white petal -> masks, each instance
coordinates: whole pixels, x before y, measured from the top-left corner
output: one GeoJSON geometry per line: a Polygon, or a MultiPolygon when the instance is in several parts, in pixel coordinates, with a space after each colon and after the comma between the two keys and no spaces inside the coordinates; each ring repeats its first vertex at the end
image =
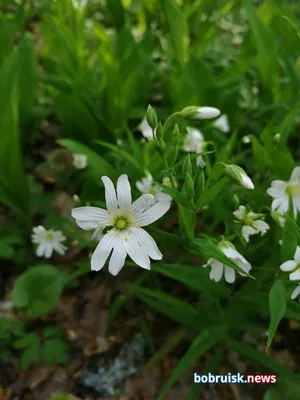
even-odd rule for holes
{"type": "Polygon", "coordinates": [[[157,202],[147,210],[145,212],[141,213],[136,213],[135,218],[135,223],[140,225],[141,226],[145,226],[149,225],[154,222],[160,218],[169,210],[171,203],[167,202],[157,202]]]}
{"type": "Polygon", "coordinates": [[[299,269],[297,270],[294,272],[293,272],[289,275],[289,279],[292,280],[300,280],[300,271],[299,269]]]}
{"type": "Polygon", "coordinates": [[[245,224],[242,228],[241,233],[244,239],[248,242],[249,242],[249,236],[252,235],[256,234],[258,233],[256,229],[255,230],[252,226],[246,225],[245,224]]]}
{"type": "Polygon", "coordinates": [[[124,239],[124,246],[129,256],[136,264],[145,269],[150,270],[150,260],[146,252],[142,250],[142,249],[139,245],[136,239],[136,237],[128,232],[128,233],[124,239]]]}
{"type": "Polygon", "coordinates": [[[300,263],[300,246],[297,246],[295,252],[294,256],[294,260],[298,263],[300,263]]]}
{"type": "Polygon", "coordinates": [[[280,265],[280,269],[285,272],[288,271],[289,271],[293,270],[296,266],[297,265],[295,261],[294,260],[291,260],[287,261],[280,265]]]}
{"type": "Polygon", "coordinates": [[[86,206],[88,207],[82,207],[74,208],[71,212],[72,217],[75,218],[76,222],[81,229],[88,230],[95,229],[101,226],[105,226],[110,225],[110,220],[111,218],[106,210],[96,207],[92,207],[86,206]]]}
{"type": "Polygon", "coordinates": [[[53,248],[58,254],[63,255],[64,255],[67,249],[68,248],[60,243],[57,243],[53,245],[53,248]]]}
{"type": "Polygon", "coordinates": [[[248,189],[254,189],[254,185],[250,178],[247,175],[243,174],[242,176],[241,174],[242,183],[241,181],[242,186],[248,189]]]}
{"type": "MultiPolygon", "coordinates": [[[[238,252],[238,256],[235,260],[234,258],[233,260],[241,269],[247,273],[249,273],[249,272],[251,269],[252,268],[250,263],[239,253],[238,252]]],[[[245,275],[239,272],[240,274],[240,275],[244,276],[245,275]]]]}
{"type": "Polygon", "coordinates": [[[111,258],[110,259],[108,269],[111,274],[115,276],[117,275],[124,265],[127,254],[127,253],[124,246],[124,239],[122,234],[115,239],[114,246],[111,258]]]}
{"type": "Polygon", "coordinates": [[[119,207],[121,211],[125,211],[129,209],[130,208],[132,199],[131,194],[131,189],[127,174],[123,174],[118,178],[117,185],[117,194],[119,207]]]}
{"type": "Polygon", "coordinates": [[[291,299],[293,300],[297,297],[299,296],[300,292],[300,285],[298,286],[297,286],[294,290],[291,295],[291,299]]]}
{"type": "Polygon", "coordinates": [[[283,214],[287,211],[288,207],[288,197],[282,197],[278,198],[275,198],[272,203],[272,210],[276,210],[282,214],[283,214]]]}
{"type": "Polygon", "coordinates": [[[222,278],[224,266],[222,263],[216,260],[212,263],[211,267],[210,278],[211,279],[217,282],[222,278]]]}
{"type": "Polygon", "coordinates": [[[162,257],[162,253],[159,250],[155,241],[154,240],[144,229],[140,228],[132,228],[132,233],[130,234],[134,235],[137,242],[142,249],[142,250],[146,252],[148,256],[154,260],[161,260],[163,256],[162,257]]]}
{"type": "Polygon", "coordinates": [[[196,159],[196,165],[201,168],[203,169],[205,166],[205,161],[203,157],[202,156],[198,156],[196,159]]]}
{"type": "Polygon", "coordinates": [[[45,258],[50,258],[52,256],[53,250],[53,246],[50,244],[45,244],[45,248],[44,255],[45,258]]]}
{"type": "Polygon", "coordinates": [[[224,133],[229,132],[230,129],[228,121],[228,117],[224,114],[225,115],[221,115],[214,123],[214,126],[224,132],[224,133]]]}
{"type": "Polygon", "coordinates": [[[113,183],[110,178],[106,176],[102,176],[101,179],[105,187],[105,192],[106,204],[108,211],[110,211],[117,212],[118,208],[117,196],[116,195],[115,189],[113,183]]]}
{"type": "Polygon", "coordinates": [[[266,233],[270,228],[268,224],[265,221],[261,220],[257,220],[253,222],[253,227],[257,229],[257,231],[261,233],[262,235],[266,233]]]}
{"type": "Polygon", "coordinates": [[[246,214],[246,207],[242,205],[241,204],[235,212],[233,212],[233,214],[237,219],[242,220],[243,220],[246,214]]]}
{"type": "Polygon", "coordinates": [[[218,109],[214,107],[201,107],[197,110],[199,114],[198,114],[193,118],[198,119],[207,119],[214,118],[220,115],[221,113],[222,112],[218,109]]]}
{"type": "Polygon", "coordinates": [[[294,168],[291,175],[290,180],[291,181],[297,182],[298,181],[299,183],[300,179],[300,167],[298,166],[294,168]]]}
{"type": "Polygon", "coordinates": [[[105,234],[101,241],[100,241],[93,254],[91,260],[91,269],[95,271],[98,271],[103,268],[104,265],[114,245],[116,238],[116,233],[114,229],[109,232],[105,234]]]}
{"type": "Polygon", "coordinates": [[[235,270],[233,268],[226,266],[225,267],[225,272],[224,270],[225,280],[229,283],[233,283],[235,280],[235,270]]]}
{"type": "Polygon", "coordinates": [[[153,205],[154,196],[151,194],[145,194],[140,197],[132,204],[131,209],[131,215],[133,216],[138,215],[143,212],[147,210],[151,205],[153,205]]]}
{"type": "Polygon", "coordinates": [[[287,186],[287,182],[280,180],[275,180],[271,182],[271,187],[277,189],[279,193],[280,191],[281,193],[285,191],[287,186]]]}
{"type": "Polygon", "coordinates": [[[40,257],[44,256],[45,250],[46,252],[46,247],[44,243],[40,243],[37,248],[36,250],[36,254],[39,258],[40,257]]]}

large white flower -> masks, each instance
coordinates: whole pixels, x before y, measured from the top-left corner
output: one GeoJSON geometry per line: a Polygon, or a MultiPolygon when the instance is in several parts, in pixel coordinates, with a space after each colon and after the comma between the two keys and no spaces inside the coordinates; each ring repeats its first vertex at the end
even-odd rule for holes
{"type": "MultiPolygon", "coordinates": [[[[203,267],[211,266],[210,279],[219,282],[224,274],[225,280],[229,283],[233,283],[235,280],[235,270],[229,266],[213,258],[210,258],[207,263],[203,267]]],[[[251,267],[250,263],[237,251],[232,243],[222,240],[218,245],[219,249],[230,259],[236,264],[244,271],[247,273],[250,271],[251,267]]],[[[245,276],[245,275],[239,272],[240,275],[245,276]]]]}
{"type": "Polygon", "coordinates": [[[154,197],[150,194],[143,195],[132,204],[130,184],[127,175],[123,174],[118,178],[116,192],[112,181],[106,175],[101,178],[105,188],[105,194],[107,210],[95,207],[80,207],[72,210],[72,215],[75,219],[79,227],[85,230],[91,230],[99,228],[113,227],[105,233],[94,252],[91,259],[91,269],[97,271],[103,268],[106,261],[111,253],[108,270],[113,275],[117,275],[124,265],[127,254],[136,264],[145,269],[150,269],[150,258],[157,260],[162,259],[162,255],[153,239],[142,227],[149,225],[164,215],[170,207],[170,202],[157,202],[149,207],[149,198],[154,197]]]}
{"type": "MultiPolygon", "coordinates": [[[[185,138],[183,145],[183,149],[187,152],[196,153],[202,153],[204,150],[205,144],[205,140],[203,135],[202,132],[195,128],[191,127],[188,126],[186,129],[188,133],[186,137],[185,138]]],[[[202,168],[205,166],[205,162],[202,156],[198,156],[196,160],[196,164],[202,168]]]]}
{"type": "Polygon", "coordinates": [[[297,246],[294,256],[293,255],[293,260],[289,260],[280,265],[280,269],[285,272],[289,272],[292,271],[289,275],[289,279],[292,280],[300,280],[300,246],[297,246]]]}
{"type": "MultiPolygon", "coordinates": [[[[153,204],[157,201],[166,202],[171,202],[172,198],[167,194],[158,186],[153,183],[153,178],[151,174],[147,174],[147,176],[143,177],[141,180],[136,182],[136,186],[139,191],[143,194],[150,194],[154,197],[153,198],[149,200],[149,204],[153,204]]],[[[171,186],[169,178],[165,177],[164,179],[163,177],[163,184],[167,186],[171,186]]]]}
{"type": "Polygon", "coordinates": [[[82,169],[86,168],[87,164],[87,156],[83,154],[73,154],[73,166],[77,169],[82,169]]]}
{"type": "Polygon", "coordinates": [[[300,212],[300,166],[294,168],[290,177],[289,181],[274,180],[271,184],[271,187],[267,189],[267,193],[274,198],[272,205],[272,210],[276,210],[283,215],[288,209],[289,201],[289,196],[291,196],[293,201],[293,207],[295,216],[299,210],[300,212]]]}
{"type": "Polygon", "coordinates": [[[32,241],[33,243],[38,244],[36,251],[36,256],[40,257],[50,258],[54,250],[62,256],[68,248],[61,243],[66,240],[66,238],[61,231],[47,230],[42,226],[38,226],[33,228],[32,241]]]}
{"type": "Polygon", "coordinates": [[[249,236],[252,235],[259,234],[262,236],[270,229],[269,225],[264,221],[262,220],[263,214],[257,214],[251,211],[247,212],[246,207],[241,205],[237,210],[233,213],[236,218],[243,223],[241,233],[246,242],[249,242],[249,236]]]}
{"type": "Polygon", "coordinates": [[[213,126],[225,133],[229,132],[230,129],[227,115],[224,114],[222,115],[214,121],[213,126]]]}

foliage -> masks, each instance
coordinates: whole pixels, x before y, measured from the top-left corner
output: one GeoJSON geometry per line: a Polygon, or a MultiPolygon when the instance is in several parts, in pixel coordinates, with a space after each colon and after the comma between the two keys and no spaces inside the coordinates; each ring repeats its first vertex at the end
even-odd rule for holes
{"type": "MultiPolygon", "coordinates": [[[[139,196],[138,182],[152,174],[150,194],[165,193],[173,204],[160,223],[149,229],[165,259],[151,264],[151,272],[130,271],[135,280],[131,281],[124,270],[118,274],[121,291],[110,304],[106,334],[113,330],[113,319],[126,308],[134,315],[142,311],[141,325],[151,344],[157,340],[147,327],[153,311],[174,322],[176,333],[162,344],[158,339],[152,349],[161,347],[152,357],[151,366],[158,362],[181,342],[185,342],[185,352],[157,398],[162,398],[187,369],[192,369],[209,353],[203,370],[217,370],[223,362],[232,370],[224,351],[229,348],[260,368],[273,372],[299,387],[299,375],[276,361],[271,350],[284,318],[300,321],[300,304],[289,299],[300,282],[289,279],[289,274],[280,268],[281,263],[294,260],[300,241],[299,177],[292,182],[289,178],[299,163],[299,54],[300,38],[298,9],[293,2],[269,1],[154,0],[144,1],[109,0],[105,2],[70,0],[48,1],[3,1],[0,12],[0,219],[0,258],[8,275],[12,274],[14,279],[11,297],[17,314],[23,312],[30,321],[40,319],[52,310],[64,290],[72,290],[89,272],[86,266],[89,251],[97,247],[89,233],[77,228],[69,211],[74,206],[106,207],[101,176],[108,176],[115,182],[120,175],[127,174],[131,183],[133,200],[139,196]],[[279,180],[288,182],[283,192],[286,208],[278,214],[279,201],[273,203],[267,189],[279,180]],[[234,213],[243,205],[268,226],[267,231],[253,231],[254,220],[236,219],[234,213]],[[266,354],[242,339],[245,332],[261,339],[267,330],[266,354]],[[207,106],[220,109],[227,122],[221,126],[217,118],[201,118],[201,108],[207,106]],[[45,225],[45,236],[30,242],[31,229],[45,225]],[[59,231],[64,232],[47,257],[48,241],[59,231]],[[190,128],[199,139],[191,151],[190,128]],[[87,163],[76,168],[74,153],[87,163]],[[226,278],[217,279],[214,268],[221,268],[226,278]],[[41,254],[52,260],[46,264],[39,261],[41,254]],[[149,127],[140,126],[145,116],[149,127]],[[245,225],[252,235],[245,236],[245,225]]],[[[18,351],[23,370],[42,360],[47,363],[66,363],[68,358],[68,350],[63,334],[45,328],[40,332],[28,330],[21,323],[3,319],[0,328],[0,361],[7,362],[13,351],[18,351]]],[[[199,389],[192,386],[188,399],[196,398],[199,389]]],[[[266,399],[276,398],[271,388],[265,395],[266,399]]],[[[125,268],[133,267],[128,257],[125,268]]]]}

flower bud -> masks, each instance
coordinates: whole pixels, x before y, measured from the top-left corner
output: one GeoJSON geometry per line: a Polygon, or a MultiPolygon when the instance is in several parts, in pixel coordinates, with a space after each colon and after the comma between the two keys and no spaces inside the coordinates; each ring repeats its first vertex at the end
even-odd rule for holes
{"type": "Polygon", "coordinates": [[[182,169],[182,173],[185,178],[186,173],[187,174],[190,174],[191,176],[192,172],[192,164],[190,158],[190,154],[188,154],[185,159],[182,169]]]}
{"type": "Polygon", "coordinates": [[[80,203],[80,199],[78,195],[76,194],[73,195],[73,200],[75,205],[79,205],[80,203]]]}
{"type": "Polygon", "coordinates": [[[189,200],[193,201],[195,194],[194,187],[194,183],[192,178],[190,174],[187,173],[185,176],[184,184],[187,195],[189,200]]]}
{"type": "Polygon", "coordinates": [[[203,191],[205,186],[205,175],[203,170],[200,171],[202,172],[198,172],[196,180],[195,189],[196,200],[197,199],[198,199],[203,191]]]}
{"type": "Polygon", "coordinates": [[[224,171],[225,175],[230,179],[239,185],[248,189],[254,189],[254,187],[253,183],[249,177],[245,172],[243,169],[238,166],[234,165],[225,164],[224,171]]]}
{"type": "Polygon", "coordinates": [[[278,225],[282,228],[284,227],[285,220],[285,216],[279,212],[277,211],[271,211],[271,216],[273,219],[277,224],[278,225]]]}
{"type": "Polygon", "coordinates": [[[273,144],[275,145],[279,144],[281,138],[281,134],[279,133],[277,133],[273,138],[273,144]]]}
{"type": "Polygon", "coordinates": [[[212,107],[206,107],[188,106],[183,109],[180,113],[184,118],[192,120],[207,119],[218,117],[221,113],[219,109],[212,107]]]}
{"type": "Polygon", "coordinates": [[[159,122],[156,128],[155,133],[156,140],[159,141],[163,139],[163,128],[161,122],[159,122]]]}
{"type": "Polygon", "coordinates": [[[178,125],[176,124],[172,134],[172,144],[175,145],[175,146],[180,144],[180,133],[178,125]]]}
{"type": "Polygon", "coordinates": [[[150,127],[154,130],[156,127],[158,123],[158,120],[156,114],[154,110],[151,106],[152,105],[148,105],[146,116],[147,121],[150,127]]]}

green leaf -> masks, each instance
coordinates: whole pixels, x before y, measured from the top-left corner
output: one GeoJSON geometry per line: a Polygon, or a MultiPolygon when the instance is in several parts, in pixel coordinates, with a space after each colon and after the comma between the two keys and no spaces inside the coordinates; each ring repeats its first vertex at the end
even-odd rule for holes
{"type": "Polygon", "coordinates": [[[217,285],[209,279],[207,272],[201,265],[193,267],[188,265],[174,264],[156,263],[151,266],[151,270],[162,274],[181,282],[187,286],[200,292],[209,293],[215,296],[222,297],[227,297],[230,293],[230,289],[226,285],[221,283],[217,285]]]}
{"type": "Polygon", "coordinates": [[[256,363],[282,377],[287,379],[292,382],[299,384],[300,376],[278,362],[274,359],[267,355],[257,350],[253,347],[245,343],[238,341],[234,339],[228,338],[227,341],[228,347],[240,354],[247,359],[254,363],[256,363]]]}
{"type": "Polygon", "coordinates": [[[141,168],[141,166],[139,162],[132,156],[130,154],[123,150],[119,147],[109,143],[103,141],[97,140],[94,141],[94,142],[99,144],[110,149],[111,150],[116,154],[117,154],[119,158],[121,158],[125,161],[130,163],[131,164],[140,172],[141,168]]]}
{"type": "Polygon", "coordinates": [[[36,364],[39,362],[41,354],[41,344],[39,340],[33,344],[25,349],[20,359],[21,366],[22,370],[27,370],[30,365],[32,364],[36,364]]]}
{"type": "Polygon", "coordinates": [[[215,326],[204,330],[196,337],[187,351],[177,365],[172,375],[168,380],[163,387],[161,392],[158,397],[158,400],[162,400],[167,392],[184,372],[189,368],[193,366],[194,362],[195,362],[212,347],[226,336],[227,330],[227,326],[215,326]]]}
{"type": "Polygon", "coordinates": [[[286,311],[286,302],[285,289],[281,281],[277,279],[274,283],[270,291],[269,296],[270,321],[268,333],[267,348],[267,351],[272,341],[279,323],[284,316],[286,311]]]}
{"type": "Polygon", "coordinates": [[[268,153],[260,143],[257,139],[256,137],[252,136],[251,139],[253,153],[256,163],[261,170],[262,170],[268,165],[269,161],[268,153]]]}
{"type": "Polygon", "coordinates": [[[264,86],[267,90],[272,90],[276,93],[278,81],[278,63],[276,46],[274,38],[270,30],[263,23],[258,17],[254,7],[251,0],[244,0],[244,5],[248,15],[251,29],[254,36],[257,49],[258,53],[258,58],[259,66],[262,82],[264,86]]]}
{"type": "Polygon", "coordinates": [[[229,181],[227,177],[223,177],[213,186],[211,188],[205,187],[197,202],[195,207],[197,211],[202,210],[200,209],[211,202],[217,197],[220,192],[229,181]]]}
{"type": "Polygon", "coordinates": [[[242,274],[247,276],[253,278],[250,274],[247,273],[236,264],[223,253],[211,240],[207,239],[195,239],[190,244],[191,248],[202,253],[205,258],[210,259],[208,258],[213,258],[232,268],[238,272],[242,273],[242,274]]]}
{"type": "Polygon", "coordinates": [[[27,32],[22,38],[20,42],[19,49],[19,63],[21,70],[19,87],[20,91],[20,119],[25,122],[33,116],[33,108],[36,95],[37,85],[38,71],[38,67],[36,51],[36,46],[35,41],[32,35],[27,32]]]}
{"type": "Polygon", "coordinates": [[[133,294],[151,307],[164,314],[168,317],[180,323],[185,326],[195,329],[197,328],[197,311],[194,307],[187,303],[172,296],[166,294],[162,292],[139,287],[132,285],[129,287],[133,290],[133,294]]]}
{"type": "Polygon", "coordinates": [[[88,160],[87,162],[89,167],[93,170],[93,172],[99,176],[99,174],[103,175],[107,175],[111,177],[115,177],[116,173],[115,169],[102,157],[86,146],[76,141],[69,139],[61,139],[56,142],[66,148],[73,153],[82,154],[86,155],[88,160]]]}
{"type": "Polygon", "coordinates": [[[39,339],[37,335],[33,333],[28,333],[30,334],[26,334],[21,338],[19,339],[14,342],[14,348],[19,349],[25,348],[31,346],[37,342],[39,341],[39,339]]]}
{"type": "Polygon", "coordinates": [[[62,273],[54,267],[50,265],[41,265],[29,269],[19,276],[15,282],[12,294],[12,301],[16,307],[26,308],[28,315],[34,318],[40,317],[48,312],[56,303],[63,289],[64,277],[62,273]]]}
{"type": "Polygon", "coordinates": [[[186,22],[184,16],[181,12],[175,0],[162,0],[161,3],[163,13],[166,23],[168,29],[167,30],[170,36],[171,41],[174,52],[174,58],[182,65],[186,59],[187,55],[188,35],[188,30],[186,22]]]}
{"type": "Polygon", "coordinates": [[[106,3],[107,4],[107,8],[112,16],[115,27],[119,30],[123,28],[125,19],[125,15],[123,6],[121,0],[107,0],[106,3]]]}
{"type": "Polygon", "coordinates": [[[64,340],[57,338],[53,338],[46,340],[43,345],[42,352],[42,356],[44,361],[48,364],[56,363],[63,364],[67,363],[69,359],[68,349],[68,345],[67,344],[64,340]]]}
{"type": "Polygon", "coordinates": [[[161,188],[178,203],[188,210],[191,211],[193,211],[193,207],[192,203],[188,200],[176,189],[165,185],[155,181],[153,183],[161,188]]]}
{"type": "Polygon", "coordinates": [[[28,184],[24,169],[21,152],[21,148],[19,132],[19,115],[18,111],[19,97],[19,65],[18,52],[17,50],[7,57],[0,70],[0,91],[1,95],[0,100],[0,178],[0,201],[13,209],[24,220],[28,223],[30,217],[29,202],[30,197],[29,194],[28,184]]]}

